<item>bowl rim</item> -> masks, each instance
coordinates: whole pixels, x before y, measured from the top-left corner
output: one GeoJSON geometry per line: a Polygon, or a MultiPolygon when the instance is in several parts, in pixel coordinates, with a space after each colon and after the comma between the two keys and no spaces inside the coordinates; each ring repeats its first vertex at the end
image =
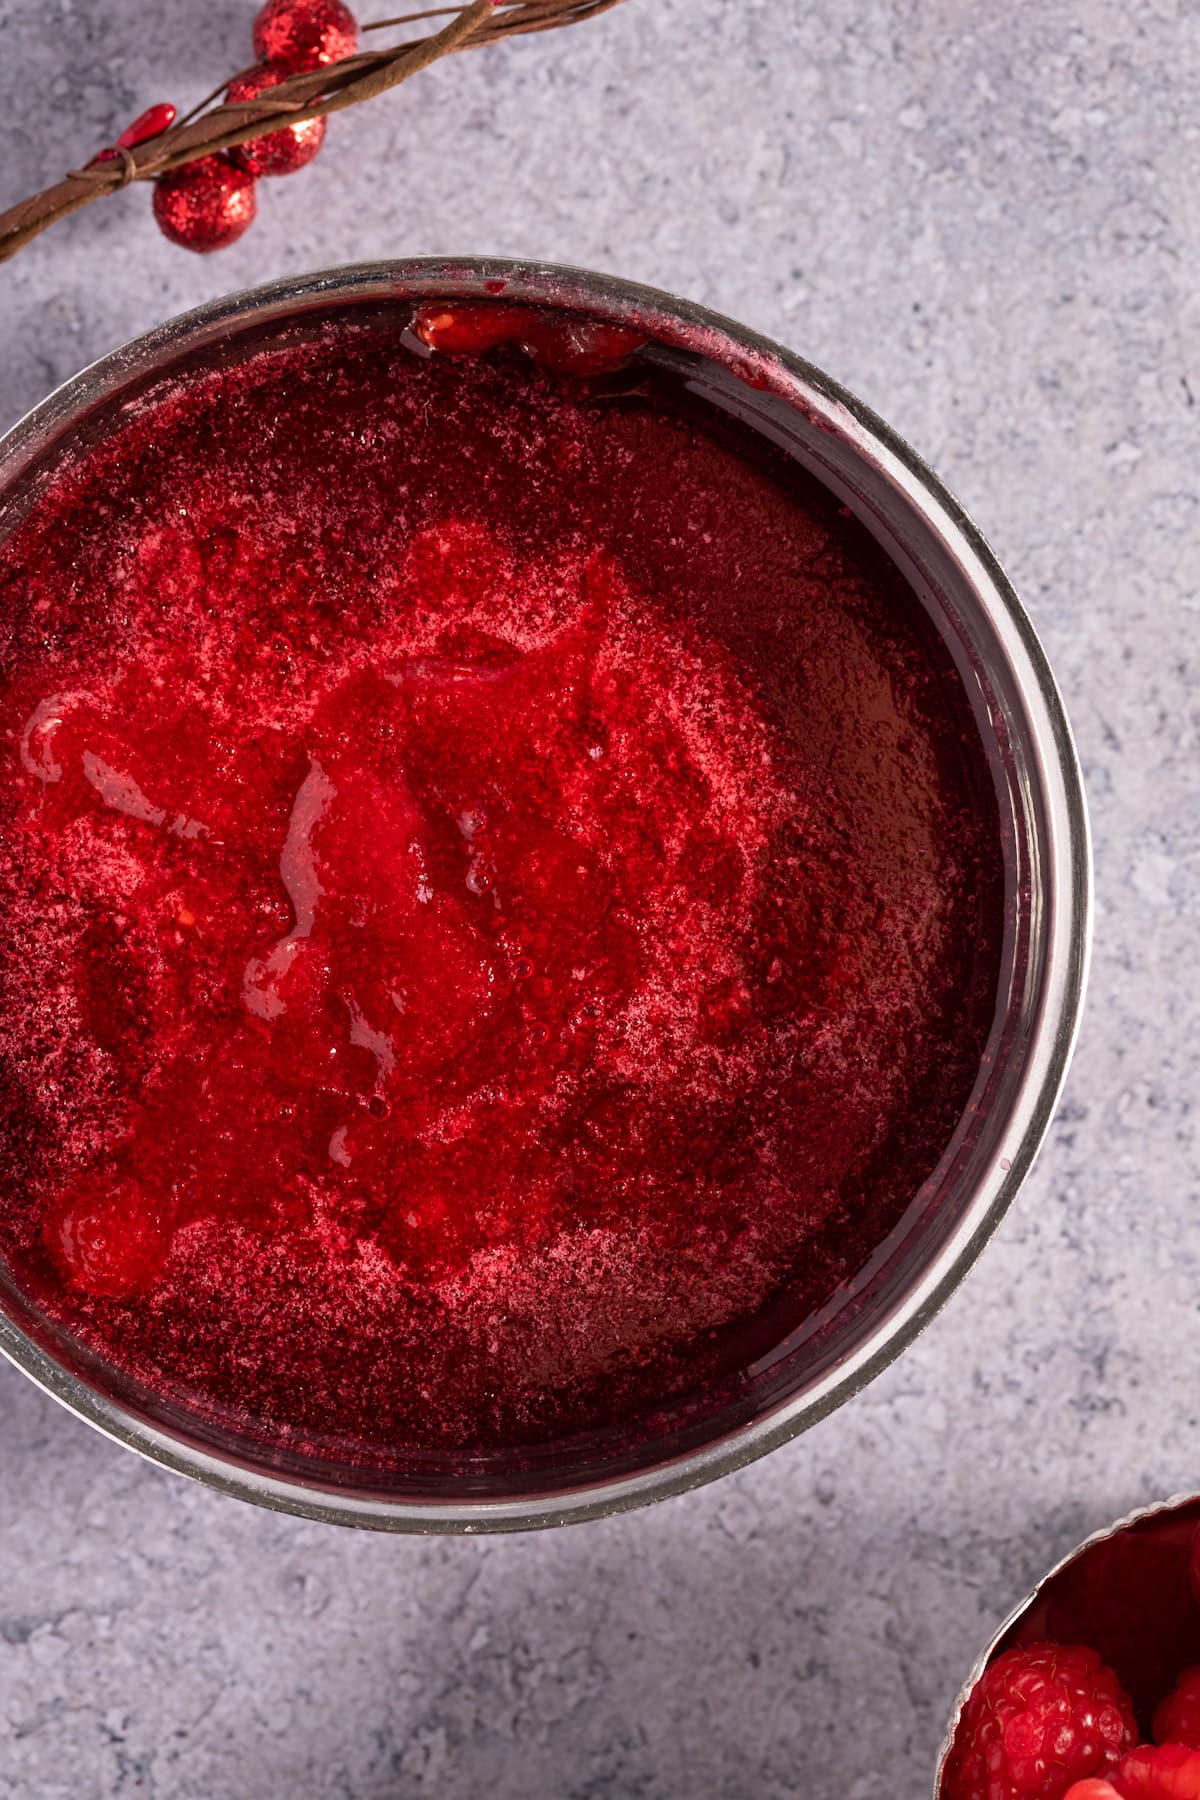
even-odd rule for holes
{"type": "Polygon", "coordinates": [[[463,256],[369,262],[293,276],[212,300],[129,341],[57,387],[0,439],[0,492],[71,424],[138,376],[252,324],[340,303],[454,294],[577,308],[640,327],[664,342],[690,340],[758,386],[770,385],[818,424],[832,428],[878,470],[930,532],[983,604],[1027,706],[1047,824],[1046,961],[1035,1028],[1021,1080],[1011,1100],[1005,1137],[942,1246],[919,1270],[880,1328],[803,1391],[783,1398],[764,1414],[680,1456],[582,1486],[508,1499],[465,1498],[432,1501],[350,1492],[240,1466],[137,1416],[60,1364],[0,1308],[0,1352],[73,1413],[114,1441],[219,1491],[311,1519],[382,1530],[468,1534],[518,1530],[607,1516],[691,1489],[749,1463],[829,1415],[894,1361],[936,1314],[979,1256],[1027,1175],[1054,1113],[1078,1030],[1090,956],[1092,901],[1090,834],[1080,768],[1063,702],[1032,624],[983,534],[934,472],[874,411],[806,359],[709,308],[615,276],[541,261],[463,256]]]}

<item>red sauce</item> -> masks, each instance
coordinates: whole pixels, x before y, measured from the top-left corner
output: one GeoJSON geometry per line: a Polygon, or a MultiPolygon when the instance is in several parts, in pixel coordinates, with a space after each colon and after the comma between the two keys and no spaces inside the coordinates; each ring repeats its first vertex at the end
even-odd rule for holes
{"type": "Polygon", "coordinates": [[[391,324],[325,324],[310,340],[176,380],[42,495],[0,554],[4,638],[0,677],[0,1244],[20,1284],[77,1339],[150,1388],[264,1430],[369,1458],[531,1443],[639,1418],[741,1368],[764,1314],[796,1324],[861,1267],[937,1162],[973,1087],[994,1007],[1001,929],[999,826],[982,752],[958,677],[901,579],[844,510],[774,451],[637,364],[634,342],[589,339],[574,370],[552,346],[546,369],[476,318],[475,355],[416,355],[391,324]]]}

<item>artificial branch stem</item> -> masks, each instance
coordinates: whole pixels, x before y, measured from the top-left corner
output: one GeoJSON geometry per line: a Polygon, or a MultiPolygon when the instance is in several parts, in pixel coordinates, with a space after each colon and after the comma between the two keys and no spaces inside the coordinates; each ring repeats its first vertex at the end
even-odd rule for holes
{"type": "Polygon", "coordinates": [[[297,123],[326,115],[376,97],[450,53],[497,42],[509,36],[570,25],[610,9],[620,0],[471,0],[461,8],[437,8],[364,27],[367,31],[453,13],[449,23],[429,35],[291,76],[252,101],[211,103],[225,90],[225,83],[175,126],[120,157],[91,163],[0,214],[0,261],[8,260],[42,231],[97,199],[135,181],[151,180],[189,163],[268,134],[282,122],[297,123]]]}

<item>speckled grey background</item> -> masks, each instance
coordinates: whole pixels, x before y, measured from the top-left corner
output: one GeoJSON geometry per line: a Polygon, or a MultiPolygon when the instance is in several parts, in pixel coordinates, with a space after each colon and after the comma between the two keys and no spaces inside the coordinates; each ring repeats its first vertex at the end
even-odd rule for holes
{"type": "MultiPolygon", "coordinates": [[[[931,459],[981,521],[1025,596],[1067,692],[1090,788],[1098,865],[1097,942],[1090,1004],[1068,1093],[1034,1178],[966,1288],[902,1362],[832,1421],[740,1476],[638,1516],[520,1540],[420,1542],[358,1536],[263,1514],[139,1465],[0,1368],[0,1793],[49,1800],[135,1795],[190,1800],[602,1800],[920,1800],[955,1686],[992,1623],[1053,1556],[1129,1505],[1200,1481],[1196,1355],[1200,1252],[1194,1088],[1200,1075],[1196,933],[1200,904],[1200,503],[1200,9],[1195,0],[776,0],[634,0],[580,31],[459,59],[335,125],[316,167],[263,193],[259,225],[229,253],[202,261],[165,245],[138,190],[68,222],[0,272],[0,423],[97,354],[178,309],[281,273],[377,255],[470,250],[575,260],[680,290],[788,341],[860,392],[931,459]]],[[[152,99],[196,97],[247,56],[250,0],[0,0],[0,197],[16,198],[92,148],[152,99]]]]}

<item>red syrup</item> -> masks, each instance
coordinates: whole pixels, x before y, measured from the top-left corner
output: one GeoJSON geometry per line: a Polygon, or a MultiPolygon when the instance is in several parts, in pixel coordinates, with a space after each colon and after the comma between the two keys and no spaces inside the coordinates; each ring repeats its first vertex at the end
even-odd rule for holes
{"type": "Polygon", "coordinates": [[[379,1463],[411,1453],[482,1453],[644,1419],[742,1371],[751,1346],[802,1322],[864,1264],[938,1161],[970,1095],[994,1011],[1002,922],[999,820],[983,753],[959,678],[904,582],[843,508],[780,454],[633,358],[631,343],[584,338],[585,366],[538,368],[508,335],[421,356],[390,317],[314,324],[306,340],[182,374],[42,493],[0,554],[0,1053],[0,1243],[16,1281],[58,1325],[141,1385],[253,1431],[379,1463]]]}

